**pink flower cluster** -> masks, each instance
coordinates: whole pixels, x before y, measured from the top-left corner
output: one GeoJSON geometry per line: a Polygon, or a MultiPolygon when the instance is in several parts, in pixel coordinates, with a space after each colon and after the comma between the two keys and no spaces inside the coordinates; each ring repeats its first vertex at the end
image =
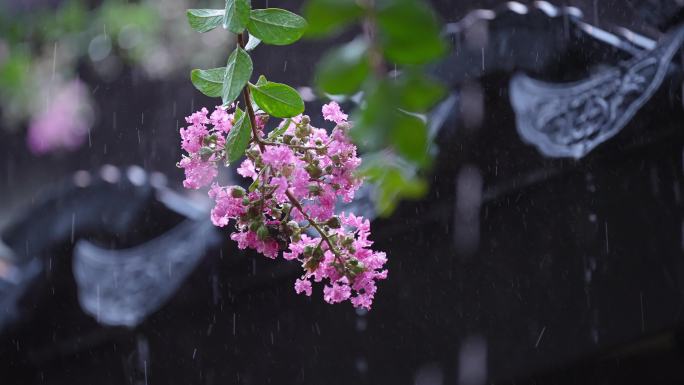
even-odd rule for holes
{"type": "Polygon", "coordinates": [[[181,129],[182,147],[188,154],[178,163],[185,171],[184,187],[194,189],[212,184],[208,195],[217,202],[211,212],[211,220],[216,226],[223,227],[234,221],[237,231],[230,235],[240,249],[252,248],[270,258],[276,258],[280,255],[287,260],[299,260],[305,272],[294,284],[295,291],[310,296],[312,292],[312,282],[326,282],[323,291],[324,300],[332,304],[348,300],[356,307],[370,309],[377,289],[375,281],[387,278],[387,271],[383,269],[386,259],[385,253],[371,250],[370,221],[352,214],[335,214],[335,206],[339,199],[349,203],[363,181],[354,174],[361,161],[347,135],[351,125],[337,103],[331,102],[323,107],[324,118],[337,124],[330,134],[324,129],[312,127],[308,116],[302,115],[285,120],[266,137],[262,132],[264,116],[258,118],[257,138],[253,137],[244,159],[237,170],[240,175],[253,181],[247,190],[239,186],[221,186],[216,183],[217,165],[225,160],[224,145],[233,123],[233,116],[219,106],[210,116],[205,108],[185,119],[191,126],[181,129]]]}
{"type": "Polygon", "coordinates": [[[190,189],[198,189],[211,183],[218,175],[217,163],[220,159],[220,154],[225,143],[225,135],[232,129],[233,114],[229,114],[223,107],[218,106],[209,116],[206,108],[194,113],[186,118],[186,122],[191,125],[180,129],[181,140],[181,148],[187,152],[177,165],[184,169],[186,178],[183,183],[184,187],[190,189]]]}

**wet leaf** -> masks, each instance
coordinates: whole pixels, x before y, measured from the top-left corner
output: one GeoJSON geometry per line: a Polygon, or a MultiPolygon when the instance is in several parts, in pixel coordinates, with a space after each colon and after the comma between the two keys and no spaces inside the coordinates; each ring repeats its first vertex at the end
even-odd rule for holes
{"type": "Polygon", "coordinates": [[[367,52],[368,48],[368,44],[363,39],[357,39],[341,47],[335,49],[327,53],[320,62],[317,68],[316,80],[317,84],[321,91],[331,94],[351,94],[359,90],[369,73],[370,69],[367,52]]]}
{"type": "Polygon", "coordinates": [[[243,154],[249,143],[251,136],[251,124],[248,115],[238,108],[237,108],[234,115],[234,123],[226,139],[225,147],[227,160],[232,163],[239,159],[243,154]]]}
{"type": "Polygon", "coordinates": [[[427,183],[417,175],[414,168],[404,162],[399,158],[383,153],[367,154],[360,170],[360,174],[366,177],[368,181],[374,185],[374,199],[376,207],[380,215],[387,216],[393,212],[400,200],[405,199],[416,199],[422,197],[427,191],[427,183]]]}
{"type": "Polygon", "coordinates": [[[418,72],[414,71],[400,78],[398,83],[400,98],[400,107],[409,111],[416,112],[426,112],[437,103],[445,97],[446,93],[446,89],[441,83],[418,72]]]}
{"type": "Polygon", "coordinates": [[[306,20],[300,16],[283,9],[273,8],[261,9],[251,11],[249,24],[247,28],[252,35],[258,38],[265,43],[275,45],[289,45],[300,39],[304,32],[307,26],[306,20]]]}
{"type": "Polygon", "coordinates": [[[392,130],[390,140],[393,146],[398,153],[408,160],[422,166],[424,165],[427,159],[428,141],[428,134],[425,122],[421,119],[413,115],[398,111],[392,130]]]}
{"type": "Polygon", "coordinates": [[[310,37],[323,37],[333,33],[348,25],[363,16],[364,11],[355,0],[311,0],[306,3],[303,13],[309,22],[309,25],[306,31],[306,35],[310,37]]]}
{"type": "Polygon", "coordinates": [[[386,57],[391,61],[398,64],[424,64],[440,57],[446,52],[447,46],[440,34],[440,26],[435,16],[427,5],[417,0],[397,0],[378,12],[378,25],[380,29],[380,39],[383,51],[386,57]]]}
{"type": "Polygon", "coordinates": [[[387,145],[387,138],[396,116],[396,93],[390,83],[385,80],[376,82],[372,82],[364,89],[366,97],[364,106],[356,111],[352,120],[355,122],[350,133],[355,142],[362,148],[368,150],[375,150],[387,145]]]}
{"type": "Polygon", "coordinates": [[[207,32],[212,30],[221,25],[223,20],[225,11],[221,9],[189,9],[187,12],[187,19],[192,29],[199,32],[207,32]]]}
{"type": "Polygon", "coordinates": [[[304,110],[304,103],[297,91],[291,87],[284,84],[266,81],[263,85],[249,85],[251,91],[255,102],[265,112],[272,116],[280,118],[289,118],[301,114],[304,110]]]}
{"type": "Polygon", "coordinates": [[[247,26],[250,20],[250,15],[251,7],[250,0],[226,0],[225,12],[223,20],[223,27],[226,28],[232,32],[237,34],[242,33],[247,26]]]}
{"type": "Polygon", "coordinates": [[[193,69],[191,72],[191,80],[194,86],[201,92],[207,96],[212,97],[221,97],[225,74],[226,74],[226,67],[218,67],[220,68],[207,69],[209,70],[193,69]]]}
{"type": "Polygon", "coordinates": [[[249,54],[238,46],[229,57],[226,68],[222,91],[222,97],[224,105],[231,103],[236,99],[249,80],[253,70],[253,66],[249,54]]]}

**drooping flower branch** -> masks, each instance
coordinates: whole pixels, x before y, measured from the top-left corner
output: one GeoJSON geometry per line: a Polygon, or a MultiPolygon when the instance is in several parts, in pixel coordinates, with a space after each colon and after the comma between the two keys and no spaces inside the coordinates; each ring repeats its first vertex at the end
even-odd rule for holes
{"type": "Polygon", "coordinates": [[[324,299],[331,304],[349,299],[355,306],[370,309],[376,290],[376,280],[387,278],[387,271],[383,269],[386,259],[385,253],[371,250],[369,220],[351,213],[334,213],[338,199],[349,203],[362,182],[354,173],[361,161],[347,135],[351,125],[336,103],[332,102],[323,107],[324,117],[337,123],[330,134],[324,129],[311,126],[309,116],[301,115],[285,120],[266,137],[263,130],[263,116],[256,116],[246,156],[237,170],[240,175],[253,181],[247,190],[239,186],[220,186],[216,181],[218,169],[227,159],[226,145],[241,115],[219,106],[210,115],[205,108],[186,118],[189,127],[181,129],[182,147],[188,153],[179,163],[187,175],[183,185],[191,189],[211,185],[209,195],[217,202],[211,213],[211,220],[216,226],[223,227],[234,221],[236,231],[230,235],[240,249],[252,248],[270,258],[276,258],[280,255],[287,260],[297,260],[303,265],[304,273],[295,283],[295,291],[309,295],[313,292],[311,282],[327,281],[324,291],[324,299]]]}
{"type": "Polygon", "coordinates": [[[387,278],[385,253],[371,250],[369,220],[351,213],[335,213],[337,201],[351,202],[362,181],[355,172],[362,162],[348,136],[352,124],[336,102],[323,106],[323,118],[336,124],[332,131],[311,126],[309,116],[303,115],[304,105],[298,94],[289,86],[268,81],[262,76],[256,84],[248,83],[252,73],[252,62],[247,52],[261,42],[278,45],[289,44],[299,39],[306,24],[301,17],[280,9],[250,10],[247,0],[228,0],[225,10],[190,10],[189,15],[191,26],[202,33],[221,24],[237,34],[238,45],[231,55],[225,68],[192,71],[192,81],[198,89],[209,96],[221,96],[224,103],[211,113],[205,108],[185,118],[189,126],[180,129],[182,147],[187,153],[178,164],[185,172],[184,187],[195,189],[210,185],[209,195],[216,203],[211,212],[211,220],[216,226],[223,227],[234,223],[235,231],[231,235],[241,249],[252,248],[270,258],[281,256],[287,260],[297,260],[303,266],[303,275],[293,284],[297,293],[312,295],[312,282],[326,282],[323,291],[324,300],[332,304],[348,300],[356,307],[370,309],[377,289],[376,281],[387,278]],[[232,165],[244,156],[237,173],[252,181],[247,189],[239,186],[221,186],[216,181],[220,165],[232,165]],[[266,124],[270,117],[283,118],[279,125],[266,134],[266,124]],[[235,101],[240,94],[243,99],[246,112],[235,101]],[[249,41],[245,42],[244,29],[250,32],[249,41]]]}

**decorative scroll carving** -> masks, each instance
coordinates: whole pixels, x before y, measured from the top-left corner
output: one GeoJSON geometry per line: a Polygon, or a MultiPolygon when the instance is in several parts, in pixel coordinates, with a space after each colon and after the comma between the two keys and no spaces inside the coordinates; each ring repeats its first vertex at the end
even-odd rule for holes
{"type": "Polygon", "coordinates": [[[536,80],[522,74],[517,74],[510,80],[510,98],[516,117],[518,131],[524,141],[534,145],[544,154],[550,157],[568,157],[581,158],[599,145],[617,134],[652,96],[662,83],[672,59],[684,40],[684,27],[680,26],[671,33],[655,48],[579,82],[564,84],[557,84],[536,80]]]}
{"type": "Polygon", "coordinates": [[[123,250],[111,250],[101,248],[87,241],[78,241],[74,251],[73,269],[78,287],[78,298],[83,309],[94,317],[102,324],[134,327],[163,305],[188,276],[204,254],[207,248],[218,242],[218,236],[213,225],[208,221],[197,221],[187,220],[161,236],[137,247],[123,250]]]}

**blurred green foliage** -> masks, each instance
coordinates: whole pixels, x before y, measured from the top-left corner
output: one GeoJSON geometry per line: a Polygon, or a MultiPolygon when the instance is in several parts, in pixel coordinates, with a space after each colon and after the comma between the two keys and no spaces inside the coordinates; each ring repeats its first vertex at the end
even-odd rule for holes
{"type": "Polygon", "coordinates": [[[136,62],[142,58],[146,44],[159,31],[161,22],[156,11],[146,3],[131,3],[119,0],[108,0],[93,9],[84,1],[68,0],[57,5],[22,9],[7,3],[0,3],[0,103],[3,122],[0,126],[7,128],[15,127],[27,120],[40,109],[34,100],[47,100],[49,91],[48,84],[58,86],[77,76],[76,69],[80,58],[88,56],[89,45],[94,38],[101,35],[105,44],[118,43],[114,38],[127,28],[135,30],[138,44],[125,47],[119,54],[122,58],[136,62]]]}
{"type": "MultiPolygon", "coordinates": [[[[375,185],[375,201],[380,215],[390,214],[401,199],[421,197],[427,190],[425,177],[432,163],[430,139],[425,114],[446,95],[444,87],[426,74],[426,66],[446,54],[447,45],[441,35],[441,25],[431,8],[421,0],[309,0],[304,6],[305,19],[288,11],[274,8],[252,10],[248,0],[227,0],[224,9],[190,9],[187,14],[189,25],[198,32],[207,32],[217,27],[222,17],[224,27],[239,35],[247,29],[250,43],[243,47],[253,49],[259,41],[274,45],[292,44],[304,34],[311,38],[325,38],[349,28],[361,29],[363,33],[351,41],[328,51],[319,62],[315,74],[316,89],[321,93],[337,99],[348,99],[361,92],[362,101],[352,113],[354,124],[351,134],[355,141],[366,153],[362,171],[375,185]]],[[[221,80],[221,69],[193,70],[191,78],[196,88],[207,95],[217,97],[218,83],[223,81],[223,104],[232,103],[246,84],[250,88],[257,106],[272,116],[286,118],[302,112],[304,107],[300,97],[292,88],[283,84],[261,81],[254,85],[248,82],[253,69],[245,48],[237,47],[230,56],[221,80]]]]}
{"type": "Polygon", "coordinates": [[[447,52],[447,45],[441,34],[441,24],[429,5],[421,0],[307,0],[302,11],[309,22],[307,36],[311,38],[327,38],[353,27],[364,32],[353,40],[326,53],[319,64],[315,76],[315,82],[319,92],[338,98],[349,98],[360,91],[363,95],[361,104],[352,112],[355,123],[352,133],[353,138],[366,152],[362,171],[376,186],[376,203],[380,214],[388,215],[402,198],[419,198],[428,189],[424,177],[432,164],[430,141],[426,121],[420,114],[427,112],[446,95],[445,89],[438,81],[427,75],[426,65],[442,57],[447,52]]]}

